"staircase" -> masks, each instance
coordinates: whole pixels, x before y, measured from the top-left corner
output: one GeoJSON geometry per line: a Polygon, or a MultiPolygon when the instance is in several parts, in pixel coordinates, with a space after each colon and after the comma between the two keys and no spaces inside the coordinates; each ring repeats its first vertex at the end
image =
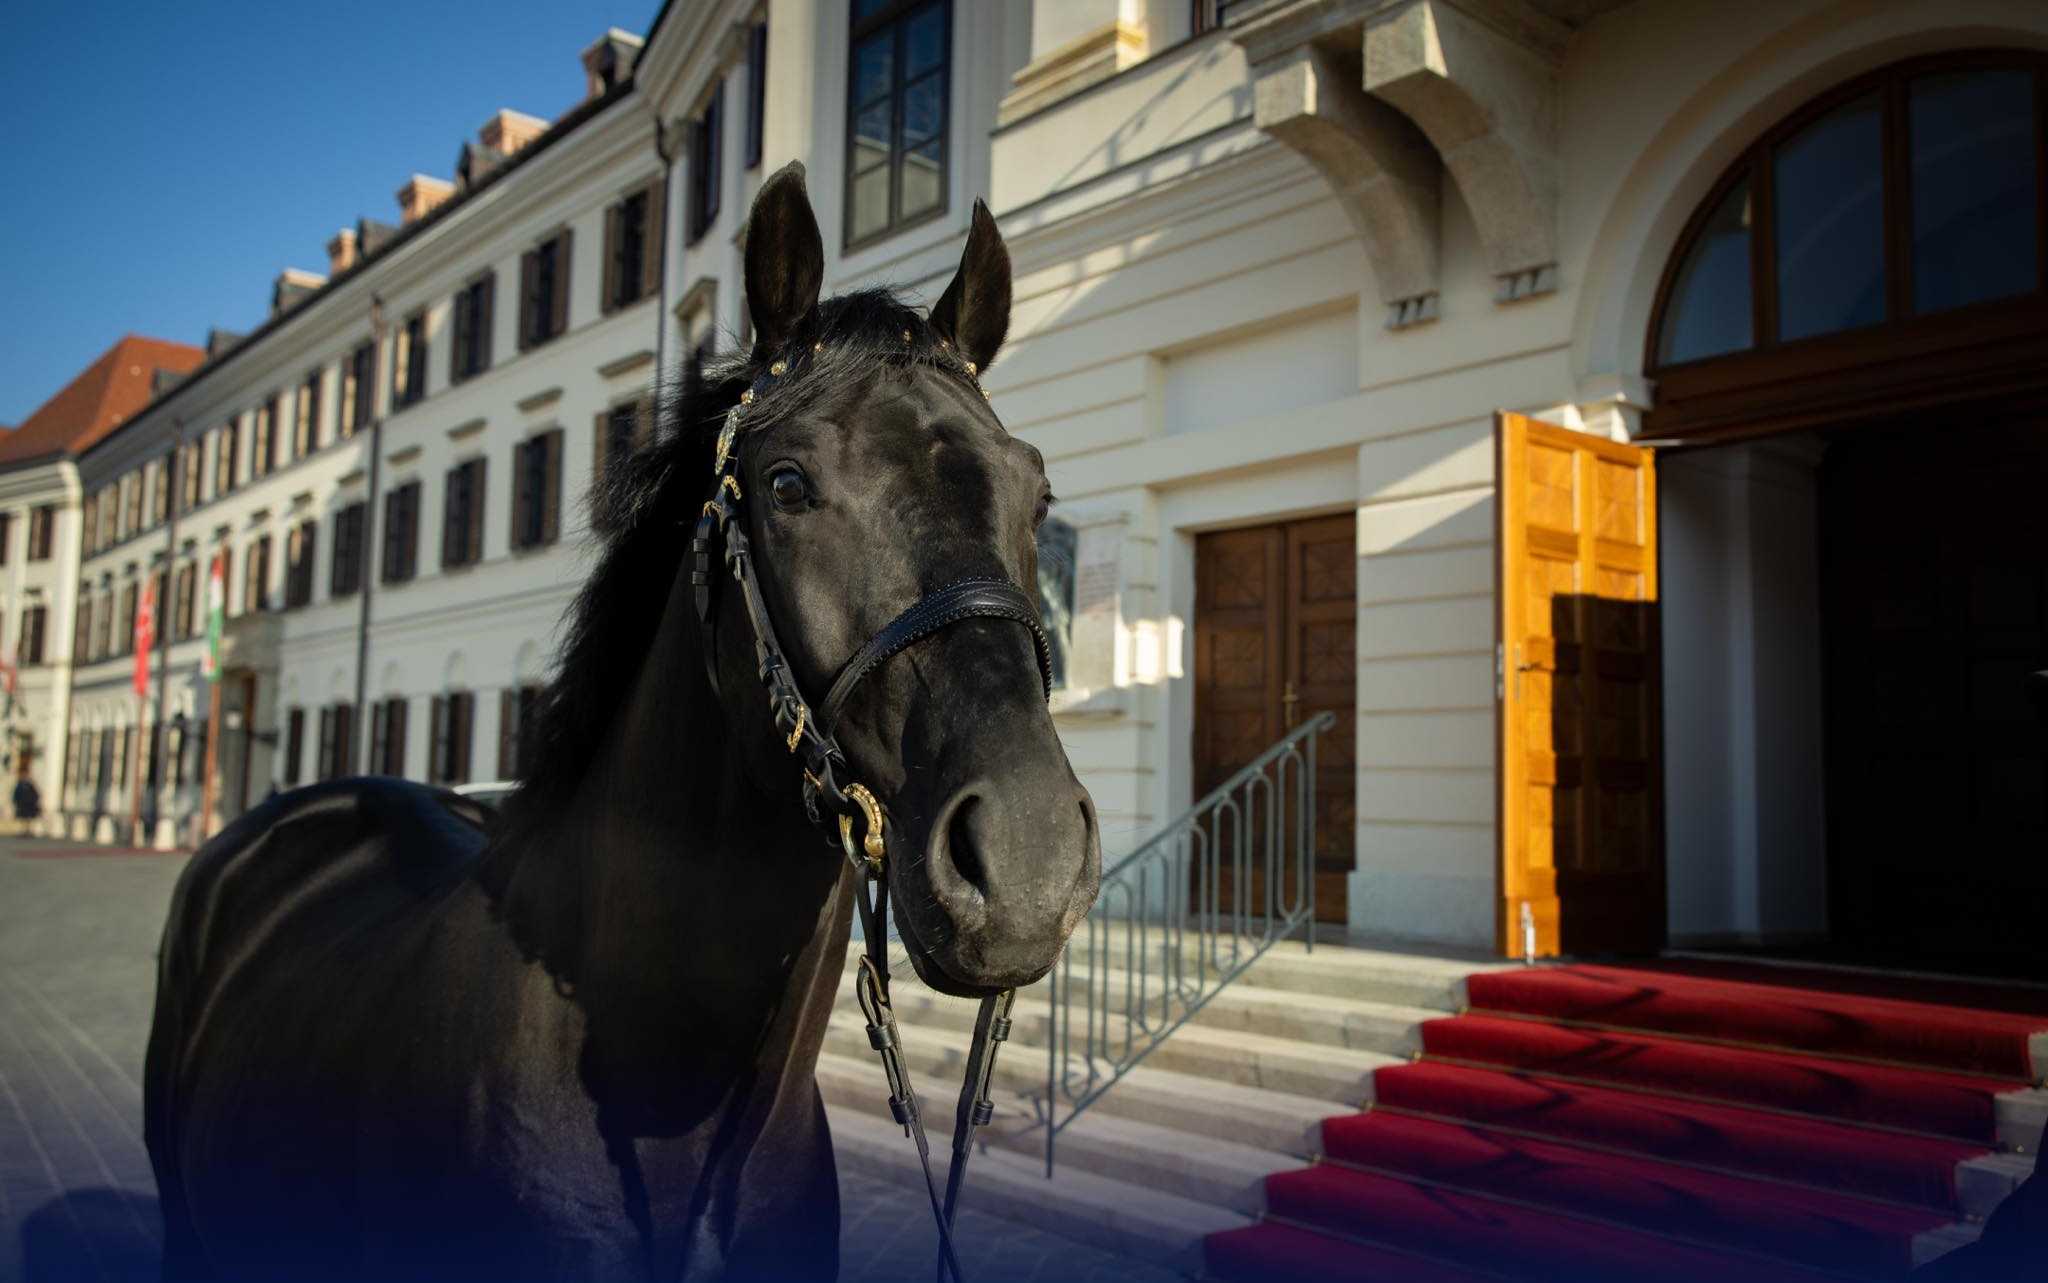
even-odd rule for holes
{"type": "MultiPolygon", "coordinates": [[[[1284,940],[1273,945],[1060,1134],[1058,1174],[1048,1181],[1042,1156],[1051,1000],[1044,984],[1019,994],[1015,1034],[998,1062],[999,1111],[969,1185],[968,1204],[1108,1250],[1220,1280],[1728,1279],[1888,1279],[1975,1236],[1977,1224],[2029,1170],[2048,1115],[2048,1094],[2033,1085],[2048,1066],[2048,994],[1811,970],[1671,959],[1634,968],[1577,965],[1519,968],[1284,940]]],[[[892,1123],[861,1019],[849,1001],[835,1014],[818,1069],[844,1174],[921,1185],[912,1148],[892,1123]]],[[[974,1003],[937,996],[905,977],[895,990],[904,1041],[940,1154],[964,1063],[974,1003]]]]}

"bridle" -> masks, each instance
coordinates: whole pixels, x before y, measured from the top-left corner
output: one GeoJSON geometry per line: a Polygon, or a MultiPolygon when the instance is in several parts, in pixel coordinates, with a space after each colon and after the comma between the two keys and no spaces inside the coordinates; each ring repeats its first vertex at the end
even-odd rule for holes
{"type": "MultiPolygon", "coordinates": [[[[778,638],[757,578],[738,476],[737,441],[746,415],[759,397],[793,374],[789,357],[778,357],[743,391],[717,437],[711,498],[704,504],[692,542],[692,584],[709,685],[718,693],[714,550],[722,542],[724,565],[738,586],[754,638],[758,677],[767,692],[771,717],[789,752],[802,756],[802,801],[811,822],[823,825],[826,812],[836,816],[840,847],[863,882],[856,895],[866,948],[857,970],[856,989],[871,1045],[880,1055],[888,1086],[890,1113],[915,1143],[940,1237],[939,1281],[963,1279],[950,1232],[976,1129],[994,1116],[990,1090],[998,1046],[1009,1037],[1014,989],[982,999],[956,1114],[946,1190],[942,1201],[931,1168],[929,1147],[889,999],[885,809],[870,789],[851,779],[833,732],[848,700],[863,681],[918,640],[974,617],[1011,620],[1030,630],[1045,692],[1051,693],[1051,655],[1034,599],[1007,580],[974,576],[956,580],[926,594],[880,630],[840,668],[821,705],[814,707],[802,695],[778,638]],[[863,827],[856,844],[855,821],[863,827]]],[[[980,389],[975,364],[956,357],[941,339],[942,363],[980,389]]],[[[807,355],[814,360],[826,347],[815,342],[807,355]]]]}

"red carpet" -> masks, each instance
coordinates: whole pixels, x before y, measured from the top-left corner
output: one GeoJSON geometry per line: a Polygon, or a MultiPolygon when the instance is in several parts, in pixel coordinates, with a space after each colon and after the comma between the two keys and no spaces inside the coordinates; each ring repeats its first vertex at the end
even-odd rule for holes
{"type": "Polygon", "coordinates": [[[1458,1278],[1576,1280],[1902,1278],[1910,1268],[1913,1236],[1957,1219],[1955,1165],[1996,1145],[1993,1096],[2028,1082],[2027,1034],[2048,1028],[2031,992],[1909,982],[1887,997],[1867,974],[1842,987],[1761,981],[1809,979],[1807,969],[1712,969],[1698,975],[1668,960],[1651,967],[1563,966],[1486,974],[1467,981],[1473,1013],[1425,1023],[1420,1062],[1377,1072],[1374,1108],[1323,1123],[1324,1160],[1267,1180],[1267,1221],[1208,1240],[1207,1272],[1223,1280],[1458,1278]],[[1918,1000],[1929,996],[1983,998],[1982,1007],[1918,1000]]]}

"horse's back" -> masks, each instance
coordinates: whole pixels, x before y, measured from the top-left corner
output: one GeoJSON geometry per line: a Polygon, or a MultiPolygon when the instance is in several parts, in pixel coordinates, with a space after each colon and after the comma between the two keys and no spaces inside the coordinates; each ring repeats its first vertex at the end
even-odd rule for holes
{"type": "Polygon", "coordinates": [[[265,1114],[271,1122],[329,1117],[338,1126],[351,1105],[332,1073],[362,1050],[343,1044],[347,1031],[375,1027],[354,1015],[399,1001],[423,983],[417,961],[442,934],[450,906],[468,897],[485,843],[486,810],[451,793],[393,779],[357,778],[324,783],[273,797],[239,818],[194,854],[175,889],[161,944],[157,998],[145,1072],[145,1131],[164,1201],[173,1278],[183,1232],[188,1231],[184,1175],[189,1161],[216,1171],[265,1114]],[[288,1100],[279,1094],[291,1079],[300,1080],[288,1100]]]}

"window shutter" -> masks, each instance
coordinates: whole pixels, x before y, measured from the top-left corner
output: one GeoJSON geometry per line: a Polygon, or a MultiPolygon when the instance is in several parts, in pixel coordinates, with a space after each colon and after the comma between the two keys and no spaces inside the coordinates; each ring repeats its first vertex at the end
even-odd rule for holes
{"type": "Polygon", "coordinates": [[[471,476],[469,488],[470,498],[469,517],[465,549],[467,562],[477,562],[482,560],[484,544],[485,475],[486,459],[478,458],[465,465],[471,476]]]}
{"type": "Polygon", "coordinates": [[[471,757],[474,716],[474,695],[469,692],[462,692],[450,697],[453,725],[451,733],[454,762],[453,783],[467,782],[471,777],[471,757]]]}
{"type": "Polygon", "coordinates": [[[601,314],[608,314],[615,310],[620,278],[620,256],[622,249],[623,203],[609,206],[605,212],[603,251],[604,267],[601,294],[601,314]]]}
{"type": "Polygon", "coordinates": [[[654,401],[651,396],[642,399],[634,406],[634,421],[633,442],[635,449],[643,448],[651,441],[653,434],[654,401]]]}
{"type": "Polygon", "coordinates": [[[593,495],[601,493],[609,460],[609,412],[600,412],[594,417],[593,434],[592,491],[593,495]]]}
{"type": "Polygon", "coordinates": [[[387,728],[388,747],[384,763],[386,772],[394,776],[404,777],[405,772],[407,741],[407,716],[409,701],[402,697],[394,697],[389,703],[390,709],[387,728]]]}
{"type": "Polygon", "coordinates": [[[443,783],[447,776],[447,734],[448,718],[446,697],[436,694],[430,700],[430,750],[427,774],[429,783],[443,783]]]}
{"type": "Polygon", "coordinates": [[[422,486],[417,480],[404,487],[404,499],[402,505],[402,532],[399,553],[400,579],[409,581],[415,576],[417,569],[419,530],[419,515],[422,486]]]}
{"type": "Polygon", "coordinates": [[[516,768],[519,702],[517,688],[506,688],[500,692],[497,779],[504,780],[514,778],[516,768]]]}
{"type": "Polygon", "coordinates": [[[354,705],[346,703],[336,706],[336,776],[346,776],[354,773],[353,736],[354,705]]]}
{"type": "Polygon", "coordinates": [[[299,781],[302,756],[304,729],[304,713],[302,709],[296,708],[289,711],[284,783],[288,786],[295,786],[299,781]]]}
{"type": "Polygon", "coordinates": [[[516,549],[526,546],[527,518],[529,504],[528,484],[529,451],[527,442],[523,441],[514,445],[509,547],[516,549]]]}
{"type": "Polygon", "coordinates": [[[518,323],[518,348],[523,351],[532,346],[535,338],[533,324],[538,312],[537,290],[538,268],[538,252],[530,250],[523,254],[521,260],[521,278],[518,323]]]}
{"type": "Polygon", "coordinates": [[[571,285],[571,271],[573,236],[572,229],[565,228],[557,236],[556,265],[549,335],[553,336],[564,333],[568,326],[568,307],[571,285]]]}
{"type": "Polygon", "coordinates": [[[457,498],[461,491],[465,474],[463,468],[459,467],[449,471],[445,479],[443,517],[444,521],[442,563],[444,568],[461,564],[461,538],[466,532],[466,525],[457,509],[457,498]]]}
{"type": "Polygon", "coordinates": [[[543,435],[544,468],[541,485],[541,504],[540,540],[544,545],[555,542],[559,534],[560,496],[562,481],[562,462],[564,435],[562,429],[556,428],[543,435]]]}
{"type": "Polygon", "coordinates": [[[666,244],[665,204],[666,182],[659,178],[649,184],[645,206],[641,269],[642,273],[640,298],[654,297],[660,289],[663,267],[664,248],[666,244]]]}
{"type": "Polygon", "coordinates": [[[476,372],[487,369],[491,366],[494,317],[495,271],[482,279],[482,288],[474,322],[478,330],[476,372]]]}
{"type": "Polygon", "coordinates": [[[382,772],[388,749],[387,741],[389,724],[388,705],[384,701],[372,704],[368,752],[369,756],[367,773],[374,774],[382,772]]]}
{"type": "Polygon", "coordinates": [[[463,363],[470,346],[470,338],[474,325],[472,313],[475,295],[469,287],[457,291],[452,304],[453,337],[450,346],[450,383],[461,382],[471,371],[465,369],[463,363]]]}

